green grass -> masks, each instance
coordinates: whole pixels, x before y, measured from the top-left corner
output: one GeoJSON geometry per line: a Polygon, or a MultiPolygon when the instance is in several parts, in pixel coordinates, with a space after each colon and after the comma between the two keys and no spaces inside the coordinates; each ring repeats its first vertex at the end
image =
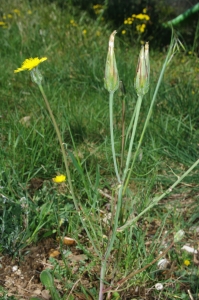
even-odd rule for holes
{"type": "MultiPolygon", "coordinates": [[[[98,24],[85,13],[80,12],[69,6],[67,10],[61,11],[55,3],[19,1],[3,1],[1,9],[3,14],[12,13],[13,18],[6,20],[7,28],[0,28],[0,39],[2,45],[0,49],[0,80],[1,90],[0,113],[0,160],[1,164],[0,173],[1,198],[0,211],[0,251],[17,257],[22,248],[45,237],[63,234],[75,237],[81,250],[88,255],[89,241],[85,243],[78,236],[83,229],[73,204],[67,183],[63,186],[57,186],[52,183],[52,178],[65,171],[58,141],[38,87],[32,82],[28,72],[13,73],[26,58],[47,56],[48,60],[39,66],[44,78],[43,86],[60,129],[63,140],[71,154],[69,165],[75,192],[84,207],[85,217],[93,235],[97,248],[103,252],[106,248],[106,237],[102,239],[102,234],[109,236],[110,229],[103,223],[99,210],[106,212],[105,205],[109,202],[107,198],[98,193],[98,188],[113,196],[116,183],[112,159],[109,123],[108,94],[104,87],[103,79],[107,52],[108,40],[111,32],[110,25],[102,21],[98,24]],[[42,188],[37,190],[30,187],[31,180],[38,178],[44,181],[42,188]],[[67,221],[66,231],[62,233],[58,225],[61,218],[67,221]],[[20,15],[11,11],[16,8],[20,10],[20,15]],[[23,122],[23,117],[30,117],[29,122],[23,122]],[[74,20],[77,25],[73,26],[70,20],[74,20]]],[[[121,216],[121,223],[127,220],[132,211],[137,215],[150,204],[151,199],[165,190],[198,159],[198,89],[199,59],[183,52],[175,56],[168,67],[158,95],[142,146],[132,174],[125,199],[127,203],[121,216]]],[[[148,299],[172,299],[176,296],[181,299],[189,299],[185,288],[189,288],[195,297],[198,292],[198,284],[196,279],[193,283],[193,276],[199,277],[191,255],[192,267],[187,270],[183,265],[185,254],[180,250],[181,246],[188,242],[192,244],[190,227],[197,224],[198,216],[196,209],[198,204],[198,167],[173,191],[173,197],[168,197],[141,218],[134,227],[119,234],[116,239],[110,260],[107,275],[107,288],[114,276],[116,283],[134,270],[138,270],[153,261],[164,248],[164,243],[171,240],[171,236],[180,229],[184,229],[187,234],[185,239],[168,253],[169,260],[175,263],[175,279],[162,275],[156,264],[128,280],[119,293],[121,298],[111,299],[131,299],[129,295],[134,295],[138,285],[142,294],[153,286],[148,299]],[[162,282],[165,287],[161,293],[153,288],[156,282],[162,282]]],[[[140,45],[133,48],[118,34],[115,43],[115,51],[119,73],[126,87],[126,124],[130,121],[137,99],[134,87],[134,80],[140,45]]],[[[135,143],[137,145],[142,128],[165,56],[165,52],[159,53],[153,49],[150,54],[151,66],[151,76],[150,91],[144,98],[135,143]]],[[[92,266],[84,265],[77,275],[71,274],[67,288],[71,289],[79,276],[87,272],[92,283],[95,277],[99,278],[100,266],[99,258],[91,251],[92,266]],[[94,271],[93,264],[98,272],[97,276],[94,271]]],[[[121,152],[121,97],[116,93],[114,100],[115,144],[118,160],[121,152]]],[[[92,292],[97,300],[99,286],[95,286],[96,290],[92,292]]],[[[83,285],[77,289],[86,294],[86,289],[83,285]]]]}

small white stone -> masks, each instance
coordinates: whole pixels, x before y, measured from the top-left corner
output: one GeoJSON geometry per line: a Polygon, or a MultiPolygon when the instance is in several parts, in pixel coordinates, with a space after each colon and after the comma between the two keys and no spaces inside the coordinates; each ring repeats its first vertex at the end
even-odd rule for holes
{"type": "Polygon", "coordinates": [[[165,258],[163,259],[161,259],[157,264],[159,269],[161,270],[166,269],[168,265],[170,262],[170,261],[165,258]]]}
{"type": "Polygon", "coordinates": [[[16,265],[15,264],[12,268],[12,271],[15,272],[18,270],[18,266],[16,265]]]}
{"type": "Polygon", "coordinates": [[[158,290],[162,290],[163,289],[163,285],[161,283],[157,283],[156,285],[155,283],[155,289],[158,290]]]}
{"type": "Polygon", "coordinates": [[[186,245],[184,245],[181,249],[186,251],[190,253],[197,254],[198,252],[198,251],[191,247],[186,245]]]}

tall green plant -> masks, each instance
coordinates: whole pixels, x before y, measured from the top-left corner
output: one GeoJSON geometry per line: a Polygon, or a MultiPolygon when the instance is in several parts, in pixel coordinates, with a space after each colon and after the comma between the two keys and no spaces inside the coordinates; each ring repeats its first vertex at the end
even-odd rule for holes
{"type": "MultiPolygon", "coordinates": [[[[129,125],[127,131],[123,145],[128,145],[127,140],[130,135],[130,142],[127,151],[127,155],[124,159],[124,169],[119,170],[119,165],[115,149],[114,129],[114,112],[113,108],[114,98],[114,94],[119,86],[119,77],[114,50],[114,42],[116,30],[110,36],[105,71],[105,87],[109,93],[109,107],[110,127],[111,145],[113,161],[117,183],[116,188],[112,190],[111,207],[112,228],[107,241],[102,248],[98,238],[99,234],[97,230],[99,226],[96,220],[92,220],[86,212],[85,208],[75,194],[71,178],[67,155],[69,154],[77,170],[81,174],[82,182],[86,185],[85,177],[87,176],[89,182],[89,177],[88,173],[83,172],[82,167],[72,154],[66,151],[61,135],[49,103],[42,86],[42,76],[38,68],[39,64],[47,60],[46,56],[40,59],[36,58],[31,58],[24,61],[21,68],[15,69],[15,73],[26,70],[30,71],[32,81],[37,84],[42,95],[53,124],[59,143],[61,149],[64,162],[71,195],[78,215],[90,241],[101,262],[99,300],[103,300],[103,294],[107,291],[104,287],[108,260],[115,244],[118,232],[122,232],[130,227],[145,213],[160,201],[164,197],[170,193],[176,185],[196,167],[199,162],[198,160],[166,191],[160,196],[152,199],[149,206],[142,210],[142,212],[136,217],[127,219],[124,224],[122,217],[120,218],[123,207],[123,201],[136,160],[140,148],[149,122],[160,85],[166,68],[178,48],[178,41],[173,35],[171,42],[170,47],[161,71],[151,102],[146,119],[143,126],[140,137],[137,136],[137,131],[143,99],[149,88],[150,73],[149,50],[149,44],[147,43],[142,47],[139,56],[135,81],[135,87],[137,95],[137,102],[129,125]],[[138,138],[138,145],[135,147],[135,138],[138,138]],[[132,148],[136,148],[133,155],[132,148]]],[[[124,135],[124,126],[123,128],[123,137],[124,135]]],[[[47,279],[52,280],[49,276],[47,279]]],[[[144,269],[140,269],[137,273],[144,269]]],[[[126,152],[123,149],[123,154],[126,152]]],[[[87,192],[89,193],[87,185],[87,192]]]]}

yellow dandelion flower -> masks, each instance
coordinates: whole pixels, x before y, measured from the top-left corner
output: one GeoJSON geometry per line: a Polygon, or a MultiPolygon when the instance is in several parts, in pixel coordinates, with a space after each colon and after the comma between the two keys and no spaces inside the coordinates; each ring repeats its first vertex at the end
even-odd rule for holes
{"type": "Polygon", "coordinates": [[[70,24],[74,24],[76,22],[74,20],[70,20],[70,24]]]}
{"type": "Polygon", "coordinates": [[[122,30],[122,33],[123,35],[126,34],[126,30],[122,30]]]}
{"type": "Polygon", "coordinates": [[[146,15],[147,10],[145,7],[143,10],[144,15],[145,13],[146,15]]]}
{"type": "Polygon", "coordinates": [[[28,70],[30,71],[35,68],[42,62],[48,59],[46,58],[48,57],[44,57],[40,59],[37,57],[35,58],[30,58],[25,60],[22,65],[21,68],[16,69],[18,70],[14,70],[14,74],[15,73],[22,71],[28,70]]]}
{"type": "Polygon", "coordinates": [[[184,260],[184,262],[183,262],[185,266],[189,266],[191,264],[189,260],[184,260]]]}
{"type": "Polygon", "coordinates": [[[54,178],[52,178],[53,182],[57,183],[61,183],[66,181],[66,176],[61,174],[62,175],[58,175],[54,178]]]}
{"type": "Polygon", "coordinates": [[[145,15],[141,14],[139,14],[135,16],[136,18],[141,20],[145,18],[145,15]]]}
{"type": "Polygon", "coordinates": [[[12,14],[8,14],[7,17],[11,19],[12,18],[13,18],[12,14]]]}
{"type": "Polygon", "coordinates": [[[146,25],[147,24],[142,24],[140,28],[140,32],[144,33],[143,32],[145,31],[146,25]]]}
{"type": "Polygon", "coordinates": [[[31,15],[29,14],[32,14],[32,11],[30,10],[28,10],[27,13],[27,14],[31,15]]]}
{"type": "Polygon", "coordinates": [[[128,24],[128,20],[124,20],[124,24],[128,24]]]}
{"type": "Polygon", "coordinates": [[[1,21],[0,22],[0,26],[5,26],[7,24],[5,22],[1,21]]]}
{"type": "Polygon", "coordinates": [[[145,15],[145,20],[148,21],[150,20],[150,17],[147,15],[145,15]]]}
{"type": "Polygon", "coordinates": [[[128,24],[131,25],[133,23],[131,19],[129,22],[128,20],[128,24]]]}
{"type": "Polygon", "coordinates": [[[87,31],[85,28],[82,32],[85,36],[86,35],[87,31]]]}
{"type": "Polygon", "coordinates": [[[18,9],[13,9],[14,14],[15,12],[19,17],[20,15],[20,10],[18,9]]]}

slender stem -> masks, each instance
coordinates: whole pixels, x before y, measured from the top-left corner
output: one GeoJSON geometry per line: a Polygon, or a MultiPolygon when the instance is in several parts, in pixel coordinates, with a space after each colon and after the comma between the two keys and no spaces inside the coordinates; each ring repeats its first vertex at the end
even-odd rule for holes
{"type": "Polygon", "coordinates": [[[125,169],[123,175],[122,180],[124,183],[128,170],[129,170],[129,166],[132,155],[132,149],[134,141],[136,131],[137,127],[138,121],[139,116],[142,102],[143,97],[142,96],[138,96],[138,98],[135,110],[136,110],[135,116],[135,120],[134,122],[132,134],[129,147],[128,154],[127,156],[125,169]]]}
{"type": "Polygon", "coordinates": [[[129,126],[126,134],[125,145],[126,145],[128,137],[130,136],[130,132],[133,125],[134,119],[135,119],[136,109],[134,109],[133,113],[129,126]]]}
{"type": "Polygon", "coordinates": [[[123,98],[122,103],[122,134],[121,149],[121,163],[120,170],[122,173],[123,169],[124,153],[125,135],[125,98],[123,98]]]}
{"type": "Polygon", "coordinates": [[[60,132],[55,119],[48,101],[41,84],[38,84],[40,90],[45,102],[47,108],[54,126],[59,142],[61,148],[62,154],[64,161],[67,176],[67,180],[69,184],[70,190],[72,196],[76,211],[77,211],[83,226],[86,231],[89,238],[95,250],[99,257],[101,257],[101,253],[100,252],[95,245],[97,245],[96,244],[93,239],[88,230],[86,224],[81,215],[81,211],[83,211],[81,206],[76,199],[73,187],[67,160],[66,152],[64,148],[64,144],[63,144],[60,132]]]}
{"type": "Polygon", "coordinates": [[[192,171],[199,163],[199,158],[181,177],[167,190],[160,196],[155,197],[151,200],[151,204],[145,209],[137,216],[131,220],[127,221],[123,226],[117,229],[118,232],[121,232],[128,227],[132,226],[133,224],[134,223],[143,215],[154,206],[162,199],[166,196],[171,193],[174,188],[192,171]]]}
{"type": "Polygon", "coordinates": [[[119,215],[121,207],[122,199],[122,197],[123,185],[120,185],[119,189],[117,206],[116,213],[114,219],[114,224],[110,240],[109,240],[106,252],[104,256],[104,258],[101,263],[100,283],[100,289],[99,296],[99,300],[102,300],[103,298],[103,292],[104,280],[105,276],[106,268],[107,261],[110,255],[110,253],[113,247],[114,241],[115,241],[118,224],[119,215]]]}
{"type": "Polygon", "coordinates": [[[99,296],[99,300],[103,300],[103,293],[104,281],[106,269],[106,265],[107,261],[105,259],[101,261],[101,265],[100,280],[100,285],[99,296]]]}
{"type": "Polygon", "coordinates": [[[114,140],[113,125],[113,96],[114,92],[110,92],[109,95],[109,105],[110,121],[110,129],[111,141],[112,151],[114,166],[117,179],[120,184],[121,182],[120,176],[119,174],[117,164],[115,150],[114,140]]]}
{"type": "Polygon", "coordinates": [[[170,61],[173,48],[175,44],[175,41],[172,40],[169,50],[162,68],[158,81],[156,87],[151,103],[146,120],[138,143],[138,146],[134,155],[130,170],[128,174],[128,176],[125,182],[124,191],[125,192],[128,185],[129,180],[133,169],[136,158],[138,154],[138,152],[142,143],[143,138],[147,127],[152,113],[153,106],[155,102],[160,85],[162,81],[165,70],[169,61],[170,61]]]}
{"type": "MultiPolygon", "coordinates": [[[[129,279],[142,272],[159,260],[160,258],[165,256],[170,249],[174,246],[174,242],[172,242],[166,249],[151,262],[142,268],[134,271],[128,275],[127,276],[116,283],[117,287],[117,291],[119,287],[129,279]]],[[[113,287],[110,287],[106,289],[105,288],[104,293],[110,292],[109,291],[113,290],[113,287]]]]}

